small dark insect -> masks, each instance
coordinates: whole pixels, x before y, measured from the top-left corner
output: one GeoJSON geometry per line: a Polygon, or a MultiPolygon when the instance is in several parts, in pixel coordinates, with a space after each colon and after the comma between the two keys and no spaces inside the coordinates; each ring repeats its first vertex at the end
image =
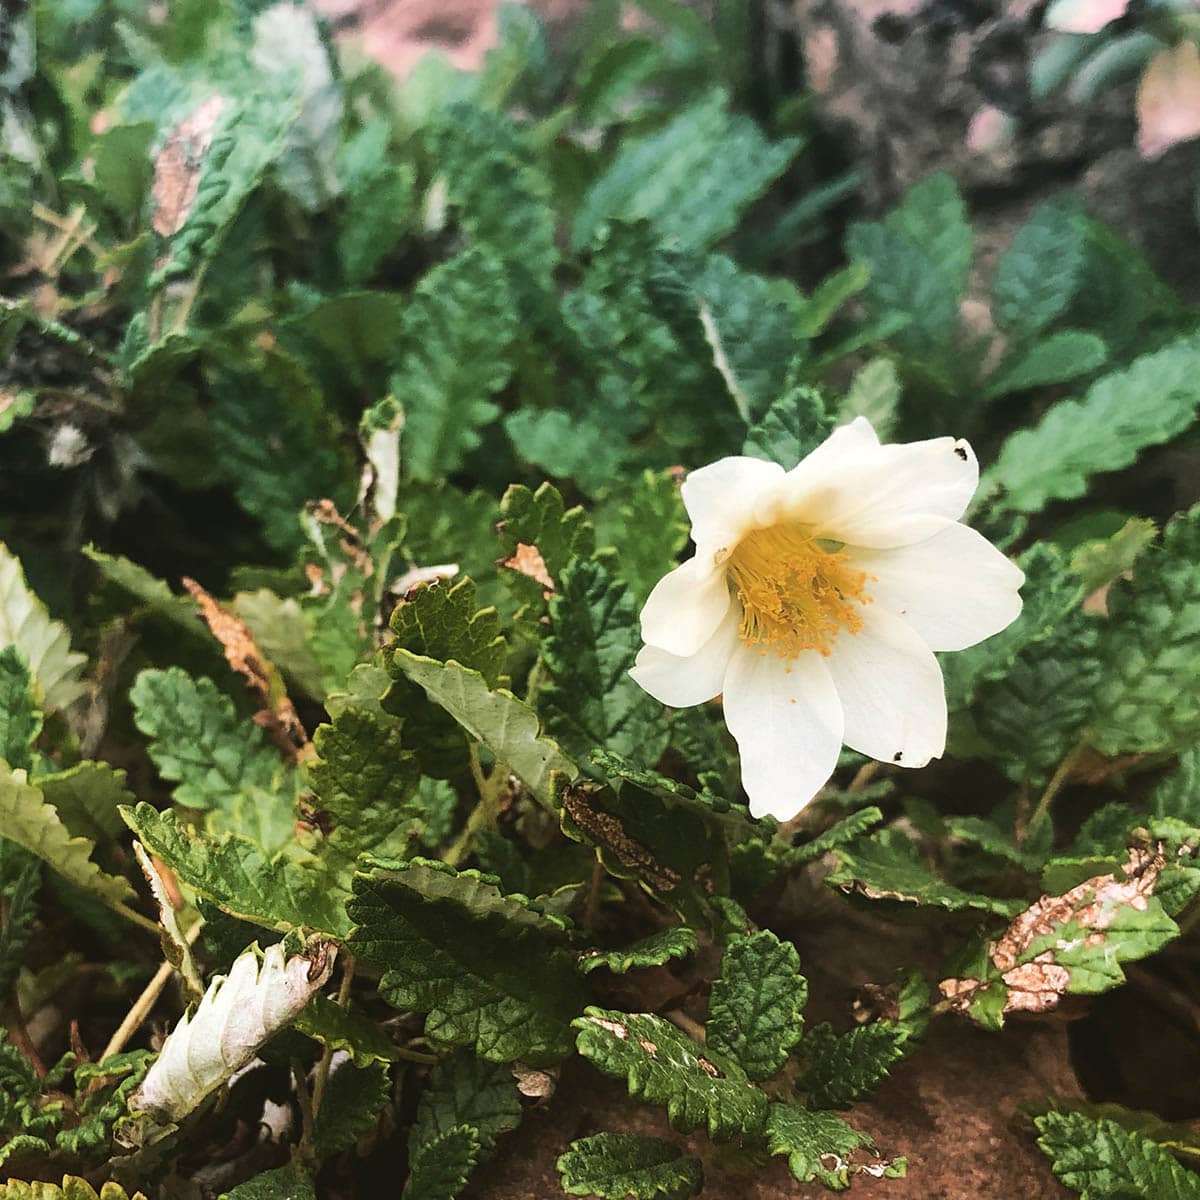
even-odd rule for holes
{"type": "Polygon", "coordinates": [[[901,762],[903,755],[902,751],[897,751],[893,756],[892,762],[896,763],[901,762]]]}
{"type": "Polygon", "coordinates": [[[967,461],[968,456],[965,449],[960,446],[956,446],[954,449],[955,454],[963,461],[967,461]]]}

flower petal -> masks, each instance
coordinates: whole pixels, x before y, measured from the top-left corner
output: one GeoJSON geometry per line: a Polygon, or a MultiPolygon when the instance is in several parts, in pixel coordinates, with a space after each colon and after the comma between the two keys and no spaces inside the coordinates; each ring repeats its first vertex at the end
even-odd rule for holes
{"type": "Polygon", "coordinates": [[[941,668],[924,641],[900,618],[872,604],[864,610],[864,627],[856,634],[841,634],[826,661],[844,710],[844,741],[849,747],[872,758],[908,767],[920,767],[944,752],[947,726],[947,712],[941,668]]]}
{"type": "Polygon", "coordinates": [[[824,658],[812,652],[790,662],[751,647],[739,646],[731,657],[724,684],[724,708],[727,725],[739,745],[742,779],[754,817],[770,814],[783,821],[796,815],[827,781],[835,769],[842,739],[842,709],[824,658]]]}
{"type": "Polygon", "coordinates": [[[1022,571],[978,532],[960,523],[948,523],[942,531],[917,544],[888,550],[852,550],[851,557],[855,564],[873,577],[866,587],[876,606],[902,617],[934,651],[954,651],[967,648],[1003,630],[1021,613],[1022,601],[1018,591],[1025,579],[1022,571]]]}
{"type": "Polygon", "coordinates": [[[870,446],[860,436],[856,443],[845,437],[835,453],[812,455],[793,470],[776,494],[775,520],[789,518],[815,526],[816,536],[870,548],[890,548],[920,542],[940,531],[946,519],[957,520],[964,512],[978,484],[978,463],[968,442],[947,437],[914,443],[870,446]]]}
{"type": "Polygon", "coordinates": [[[695,653],[707,642],[726,615],[731,603],[731,598],[723,570],[717,567],[711,554],[698,554],[667,574],[654,587],[641,612],[641,629],[644,642],[679,657],[686,657],[695,653]]]}
{"type": "Polygon", "coordinates": [[[729,456],[690,473],[682,484],[681,495],[692,524],[692,539],[698,546],[712,549],[732,548],[754,522],[754,508],[761,494],[780,483],[786,473],[779,464],[743,456],[729,456]]]}
{"type": "Polygon", "coordinates": [[[738,644],[738,631],[741,615],[737,605],[730,605],[728,613],[709,640],[693,656],[677,657],[653,646],[643,646],[629,674],[643,689],[662,703],[675,708],[687,707],[708,701],[722,692],[724,678],[730,658],[738,644]]]}

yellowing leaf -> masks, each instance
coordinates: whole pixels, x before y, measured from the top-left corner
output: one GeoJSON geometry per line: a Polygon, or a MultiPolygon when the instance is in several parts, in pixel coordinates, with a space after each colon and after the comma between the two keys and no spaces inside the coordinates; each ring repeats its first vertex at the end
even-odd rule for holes
{"type": "Polygon", "coordinates": [[[1162,50],[1150,62],[1141,78],[1137,91],[1138,147],[1144,159],[1157,158],[1172,146],[1200,136],[1200,47],[1193,41],[1183,40],[1175,48],[1162,50]]]}

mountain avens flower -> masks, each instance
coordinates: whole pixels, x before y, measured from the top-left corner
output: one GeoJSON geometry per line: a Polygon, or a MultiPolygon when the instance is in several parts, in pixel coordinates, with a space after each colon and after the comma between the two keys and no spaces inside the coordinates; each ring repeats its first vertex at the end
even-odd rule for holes
{"type": "Polygon", "coordinates": [[[869,422],[862,417],[836,431],[792,470],[748,457],[728,457],[688,475],[682,490],[697,553],[658,582],[640,615],[644,645],[631,672],[639,685],[666,705],[685,708],[722,695],[726,721],[739,746],[743,780],[753,814],[790,818],[808,803],[833,772],[842,744],[874,759],[919,768],[945,750],[947,713],[942,674],[932,651],[962,650],[1004,629],[1020,614],[1023,573],[980,534],[959,522],[978,484],[978,463],[968,443],[948,437],[907,444],[881,445],[869,422]]]}

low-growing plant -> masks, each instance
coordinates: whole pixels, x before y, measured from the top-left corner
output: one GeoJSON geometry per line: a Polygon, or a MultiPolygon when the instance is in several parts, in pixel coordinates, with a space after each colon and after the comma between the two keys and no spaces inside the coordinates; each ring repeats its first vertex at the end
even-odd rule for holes
{"type": "MultiPolygon", "coordinates": [[[[2,27],[0,399],[0,911],[0,1196],[228,1195],[239,1200],[401,1191],[406,1200],[453,1200],[531,1136],[551,1141],[564,1194],[673,1200],[771,1169],[831,1189],[904,1174],[911,1147],[871,1137],[855,1106],[922,1057],[930,1023],[971,1022],[1001,1039],[1011,1021],[1075,1016],[1140,962],[1192,944],[1200,876],[1200,508],[1194,506],[1200,347],[1195,312],[1070,196],[1040,206],[988,274],[988,322],[960,319],[975,256],[968,208],[949,176],[927,178],[883,219],[848,222],[842,263],[826,274],[796,253],[840,225],[852,183],[777,77],[754,87],[748,48],[682,6],[594,4],[557,42],[526,7],[503,8],[500,43],[472,75],[429,57],[401,84],[331,44],[327,26],[292,0],[143,5],[44,1],[2,27]],[[798,946],[812,922],[836,924],[847,941],[921,923],[927,949],[824,994],[798,946]],[[629,1092],[613,1128],[555,1122],[557,1086],[629,1092]]],[[[1023,1134],[1063,1182],[1089,1198],[1197,1196],[1195,1136],[1148,1113],[1046,1094],[1023,1134]]]]}

